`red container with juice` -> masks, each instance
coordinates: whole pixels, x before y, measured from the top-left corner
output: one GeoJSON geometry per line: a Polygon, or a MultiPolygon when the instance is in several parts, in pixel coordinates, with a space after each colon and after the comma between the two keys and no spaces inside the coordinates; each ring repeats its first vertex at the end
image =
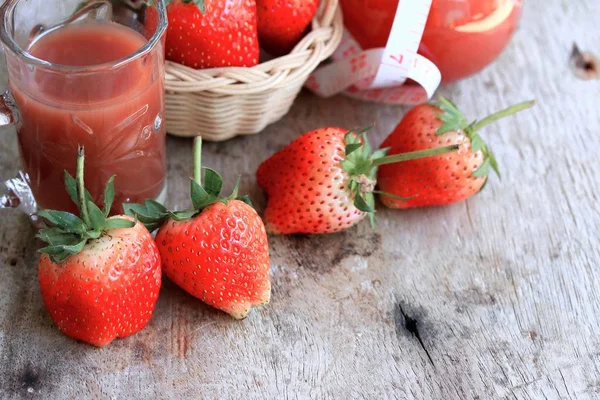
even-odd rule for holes
{"type": "Polygon", "coordinates": [[[7,49],[7,60],[11,98],[6,96],[13,104],[12,112],[16,125],[23,168],[29,178],[29,183],[39,207],[77,211],[63,188],[63,175],[65,170],[73,174],[78,145],[84,146],[86,154],[86,187],[97,202],[101,201],[104,186],[109,178],[115,174],[115,212],[120,211],[122,202],[141,202],[159,197],[164,190],[166,179],[166,164],[164,110],[164,40],[160,25],[153,24],[154,32],[146,32],[144,26],[136,20],[133,27],[125,25],[107,1],[104,11],[96,4],[95,9],[74,11],[69,22],[50,28],[21,44],[16,43],[16,38],[1,37],[7,49]],[[13,45],[20,45],[16,52],[13,45]]]}
{"type": "MultiPolygon", "coordinates": [[[[522,8],[522,0],[433,0],[431,8],[419,50],[419,53],[434,62],[440,69],[444,83],[464,78],[480,71],[496,59],[508,44],[518,24],[522,8]]],[[[391,30],[399,0],[341,0],[346,27],[364,49],[385,47],[391,30]]]]}

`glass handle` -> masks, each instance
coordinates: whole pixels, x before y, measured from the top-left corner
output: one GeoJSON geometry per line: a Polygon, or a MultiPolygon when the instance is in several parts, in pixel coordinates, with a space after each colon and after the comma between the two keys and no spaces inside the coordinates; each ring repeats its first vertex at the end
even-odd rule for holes
{"type": "Polygon", "coordinates": [[[15,105],[11,95],[8,91],[0,94],[0,126],[13,125],[16,121],[15,105]]]}
{"type": "Polygon", "coordinates": [[[4,182],[0,188],[0,208],[18,208],[21,202],[19,198],[10,187],[12,187],[11,180],[4,182]]]}
{"type": "Polygon", "coordinates": [[[42,228],[44,225],[44,221],[37,216],[37,204],[33,195],[29,181],[28,175],[20,171],[17,177],[0,183],[0,209],[16,209],[28,215],[35,228],[42,228]]]}
{"type": "Polygon", "coordinates": [[[0,208],[16,208],[30,215],[34,214],[37,210],[37,205],[32,192],[28,175],[22,172],[19,172],[18,176],[12,179],[0,183],[0,208]]]}
{"type": "MultiPolygon", "coordinates": [[[[16,177],[0,183],[0,209],[17,209],[29,215],[34,225],[38,226],[41,221],[36,217],[37,205],[31,189],[30,181],[27,174],[20,171],[16,177]]],[[[15,103],[9,91],[0,94],[0,127],[18,123],[19,113],[15,103]]]]}
{"type": "MultiPolygon", "coordinates": [[[[13,180],[9,180],[0,185],[0,208],[18,208],[21,202],[16,193],[12,190],[14,186],[13,180]]],[[[15,124],[15,119],[14,114],[12,110],[13,109],[9,92],[8,91],[0,94],[0,127],[15,124]]]]}

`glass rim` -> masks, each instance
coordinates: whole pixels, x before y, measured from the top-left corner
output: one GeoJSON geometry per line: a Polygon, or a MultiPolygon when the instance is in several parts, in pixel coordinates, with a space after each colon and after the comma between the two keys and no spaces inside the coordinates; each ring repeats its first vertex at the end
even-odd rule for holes
{"type": "Polygon", "coordinates": [[[74,66],[54,63],[35,57],[16,43],[12,36],[8,31],[9,26],[14,28],[12,18],[14,10],[18,2],[23,0],[6,0],[0,7],[0,20],[3,24],[0,28],[0,40],[11,52],[24,59],[29,63],[45,68],[61,72],[78,73],[86,73],[103,70],[119,68],[151,52],[161,39],[165,32],[168,24],[167,19],[165,0],[152,0],[156,5],[159,18],[157,28],[152,37],[141,47],[134,52],[114,61],[86,66],[74,66]]]}

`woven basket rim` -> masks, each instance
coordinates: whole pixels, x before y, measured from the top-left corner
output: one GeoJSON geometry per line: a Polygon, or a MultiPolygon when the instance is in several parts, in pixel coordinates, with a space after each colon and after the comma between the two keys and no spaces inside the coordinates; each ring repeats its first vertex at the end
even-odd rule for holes
{"type": "Polygon", "coordinates": [[[343,33],[343,19],[338,0],[324,0],[312,22],[312,29],[295,47],[289,54],[269,60],[252,67],[229,67],[197,70],[168,60],[166,64],[165,87],[166,91],[172,93],[191,93],[210,92],[221,95],[245,95],[264,92],[304,82],[320,63],[332,55],[341,41],[343,33]]]}

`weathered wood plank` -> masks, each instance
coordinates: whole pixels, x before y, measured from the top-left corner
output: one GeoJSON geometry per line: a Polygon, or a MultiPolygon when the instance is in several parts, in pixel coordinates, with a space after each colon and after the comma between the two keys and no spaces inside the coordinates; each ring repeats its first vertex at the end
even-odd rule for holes
{"type": "MultiPolygon", "coordinates": [[[[33,232],[23,216],[9,211],[0,216],[0,398],[253,398],[542,399],[591,399],[600,397],[600,216],[597,205],[600,176],[595,149],[600,148],[598,95],[599,83],[575,80],[566,62],[573,40],[585,49],[598,49],[600,31],[594,25],[600,15],[600,6],[593,0],[547,2],[530,0],[526,4],[523,24],[510,48],[495,65],[478,76],[442,90],[474,117],[525,98],[536,97],[540,103],[536,110],[501,122],[484,133],[502,164],[503,181],[495,180],[477,198],[450,207],[402,212],[380,209],[378,230],[372,230],[366,223],[345,233],[326,237],[272,237],[273,302],[252,314],[247,321],[237,322],[200,304],[167,281],[150,327],[101,351],[74,342],[60,335],[43,309],[36,280],[33,232]]],[[[242,175],[243,186],[262,208],[265,200],[256,186],[254,172],[260,162],[303,131],[326,125],[365,126],[377,121],[371,140],[379,144],[406,111],[402,108],[366,104],[343,98],[324,100],[303,93],[288,116],[259,135],[205,146],[205,163],[225,173],[230,187],[237,173],[242,175]]],[[[185,205],[191,163],[190,140],[169,138],[171,205],[185,205]]],[[[0,179],[14,175],[18,160],[15,136],[4,129],[0,133],[0,179]]]]}

